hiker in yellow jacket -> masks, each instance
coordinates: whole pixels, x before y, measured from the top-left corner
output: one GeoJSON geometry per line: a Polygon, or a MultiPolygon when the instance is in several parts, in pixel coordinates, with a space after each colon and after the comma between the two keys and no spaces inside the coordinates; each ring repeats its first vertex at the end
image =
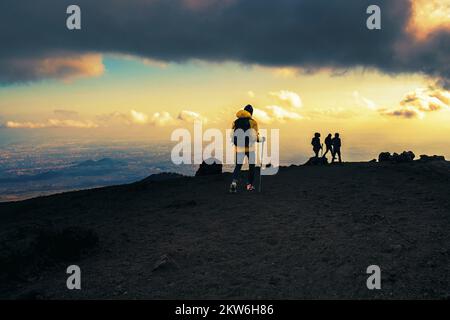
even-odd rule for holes
{"type": "Polygon", "coordinates": [[[256,162],[255,143],[259,141],[258,123],[252,118],[253,112],[253,108],[251,105],[247,105],[243,110],[239,110],[236,114],[237,119],[233,123],[232,127],[233,131],[233,141],[236,151],[236,165],[233,174],[233,179],[229,189],[231,193],[237,193],[237,185],[240,173],[245,157],[247,157],[249,165],[248,180],[246,187],[246,190],[250,191],[254,191],[255,189],[253,184],[254,180],[255,166],[256,162]]]}

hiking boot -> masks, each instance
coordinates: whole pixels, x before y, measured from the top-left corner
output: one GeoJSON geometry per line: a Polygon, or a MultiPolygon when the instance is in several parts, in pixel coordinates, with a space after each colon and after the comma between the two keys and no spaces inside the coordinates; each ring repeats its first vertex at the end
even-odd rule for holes
{"type": "Polygon", "coordinates": [[[255,189],[253,185],[251,184],[247,184],[246,189],[248,191],[254,191],[255,189]]]}
{"type": "Polygon", "coordinates": [[[236,193],[237,191],[237,183],[234,181],[233,181],[230,186],[229,192],[232,193],[236,193]]]}

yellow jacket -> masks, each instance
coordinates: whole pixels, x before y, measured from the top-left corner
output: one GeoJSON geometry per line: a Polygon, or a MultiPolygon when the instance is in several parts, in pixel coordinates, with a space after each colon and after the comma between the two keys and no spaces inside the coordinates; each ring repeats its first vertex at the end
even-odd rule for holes
{"type": "MultiPolygon", "coordinates": [[[[257,121],[253,119],[251,114],[248,111],[244,110],[239,110],[236,114],[237,119],[238,118],[249,118],[250,128],[250,129],[254,129],[251,131],[250,140],[250,144],[248,147],[236,146],[236,152],[245,152],[254,151],[255,148],[254,143],[259,141],[259,134],[257,121]]],[[[234,133],[235,126],[235,122],[233,120],[232,128],[234,133]]]]}

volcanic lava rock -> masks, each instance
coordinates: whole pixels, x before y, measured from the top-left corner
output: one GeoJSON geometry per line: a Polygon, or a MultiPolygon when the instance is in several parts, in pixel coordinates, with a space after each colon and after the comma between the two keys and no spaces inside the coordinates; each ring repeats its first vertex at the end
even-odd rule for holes
{"type": "Polygon", "coordinates": [[[321,165],[327,165],[328,163],[328,162],[327,158],[323,157],[312,157],[304,164],[307,165],[312,165],[316,166],[321,165]]]}
{"type": "Polygon", "coordinates": [[[424,162],[441,161],[445,161],[445,157],[443,156],[439,156],[435,155],[431,156],[425,155],[420,155],[420,157],[419,161],[424,162]]]}
{"type": "Polygon", "coordinates": [[[218,175],[222,173],[222,163],[218,160],[213,158],[209,158],[211,159],[204,160],[197,171],[195,175],[196,176],[218,175]]]}
{"type": "Polygon", "coordinates": [[[400,154],[396,153],[393,153],[392,155],[388,152],[383,152],[379,154],[378,161],[381,162],[389,162],[400,163],[411,162],[415,159],[415,154],[411,151],[405,151],[400,154]]]}

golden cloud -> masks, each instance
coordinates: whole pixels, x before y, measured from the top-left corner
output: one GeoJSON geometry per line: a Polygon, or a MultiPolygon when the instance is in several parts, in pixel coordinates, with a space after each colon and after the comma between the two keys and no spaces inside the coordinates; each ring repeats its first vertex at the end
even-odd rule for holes
{"type": "Polygon", "coordinates": [[[416,0],[412,1],[411,0],[413,12],[408,27],[408,31],[414,34],[418,40],[422,40],[426,38],[434,31],[438,29],[443,29],[450,30],[450,2],[447,0],[416,0]]]}
{"type": "Polygon", "coordinates": [[[285,90],[280,90],[282,91],[274,92],[269,92],[270,96],[277,98],[277,100],[281,102],[288,103],[289,106],[295,108],[301,108],[302,106],[302,101],[300,97],[297,93],[291,91],[285,90]]]}
{"type": "Polygon", "coordinates": [[[441,110],[450,110],[450,91],[433,88],[419,88],[411,92],[407,93],[404,98],[400,101],[400,105],[398,108],[389,110],[379,110],[382,115],[396,116],[406,118],[416,118],[423,119],[426,112],[433,112],[441,110]]]}
{"type": "Polygon", "coordinates": [[[97,77],[102,75],[105,69],[102,60],[102,55],[98,54],[84,54],[84,55],[64,57],[52,57],[29,59],[14,59],[10,62],[17,70],[17,76],[25,77],[25,76],[31,80],[42,78],[47,78],[58,79],[69,82],[79,78],[90,77],[97,77]]]}
{"type": "Polygon", "coordinates": [[[8,128],[34,129],[53,128],[77,128],[82,129],[97,128],[98,126],[97,124],[91,121],[64,120],[56,119],[49,119],[45,122],[22,122],[8,121],[5,126],[8,128]]]}
{"type": "Polygon", "coordinates": [[[294,111],[287,110],[284,108],[280,106],[274,105],[270,105],[272,106],[267,106],[266,109],[270,110],[270,116],[276,120],[280,121],[293,120],[301,120],[303,117],[301,115],[294,111]]]}

